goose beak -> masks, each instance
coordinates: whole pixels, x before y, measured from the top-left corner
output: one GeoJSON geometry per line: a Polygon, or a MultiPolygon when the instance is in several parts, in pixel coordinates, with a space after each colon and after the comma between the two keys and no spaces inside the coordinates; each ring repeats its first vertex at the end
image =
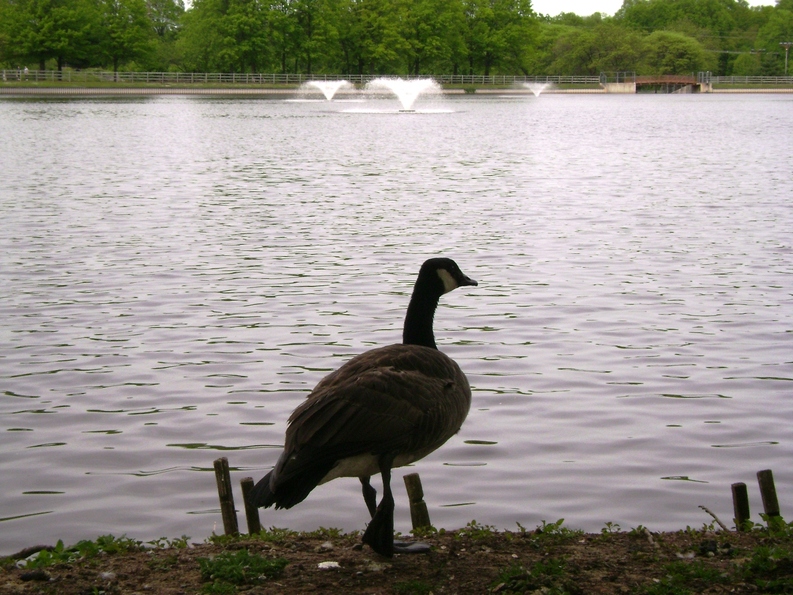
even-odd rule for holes
{"type": "Polygon", "coordinates": [[[478,285],[477,281],[470,278],[464,275],[463,274],[462,278],[459,283],[460,286],[478,286],[478,285]]]}

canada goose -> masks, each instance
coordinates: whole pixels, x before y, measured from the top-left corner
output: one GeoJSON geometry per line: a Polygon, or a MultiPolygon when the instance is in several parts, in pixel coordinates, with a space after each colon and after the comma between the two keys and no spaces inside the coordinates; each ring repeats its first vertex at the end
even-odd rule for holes
{"type": "Polygon", "coordinates": [[[476,286],[477,282],[464,275],[456,263],[449,258],[433,258],[424,262],[418,275],[404,322],[403,343],[370,350],[353,358],[323,379],[289,418],[284,450],[272,471],[259,481],[250,494],[250,503],[258,507],[290,508],[304,500],[316,486],[339,477],[358,477],[362,485],[363,496],[372,518],[362,540],[380,554],[390,556],[395,552],[427,551],[423,544],[395,544],[393,538],[394,502],[390,485],[391,469],[412,463],[437,449],[459,430],[468,413],[471,401],[471,391],[465,375],[453,360],[436,349],[433,331],[433,320],[440,296],[460,286],[476,286]],[[382,476],[384,492],[380,504],[376,507],[376,491],[370,484],[370,476],[379,472],[382,476]]]}

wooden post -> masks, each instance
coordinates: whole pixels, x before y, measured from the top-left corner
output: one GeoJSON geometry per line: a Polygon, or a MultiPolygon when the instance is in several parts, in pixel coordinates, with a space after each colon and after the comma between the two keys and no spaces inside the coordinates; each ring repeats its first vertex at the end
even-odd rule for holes
{"type": "Polygon", "coordinates": [[[225,456],[214,461],[214,467],[225,535],[234,535],[238,534],[238,523],[233,499],[228,460],[225,456]]]}
{"type": "Polygon", "coordinates": [[[249,495],[254,486],[253,478],[249,477],[241,479],[241,485],[246,517],[247,526],[249,535],[257,534],[261,532],[261,526],[258,511],[256,507],[249,503],[249,495]]]}
{"type": "Polygon", "coordinates": [[[776,517],[780,516],[780,510],[775,487],[772,471],[770,469],[757,472],[757,477],[761,494],[765,514],[769,517],[776,517]]]}
{"type": "Polygon", "coordinates": [[[410,503],[410,508],[412,524],[413,529],[432,526],[430,520],[426,503],[423,500],[424,496],[420,478],[417,472],[403,476],[410,503]]]}
{"type": "Polygon", "coordinates": [[[744,531],[750,516],[750,512],[747,488],[745,483],[740,482],[732,484],[732,490],[734,509],[736,527],[738,531],[744,531]]]}

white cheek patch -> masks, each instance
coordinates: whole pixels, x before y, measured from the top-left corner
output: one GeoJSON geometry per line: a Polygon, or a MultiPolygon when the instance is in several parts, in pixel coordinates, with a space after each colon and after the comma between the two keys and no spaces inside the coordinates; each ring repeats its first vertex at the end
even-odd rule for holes
{"type": "Polygon", "coordinates": [[[452,275],[445,269],[438,269],[437,273],[444,285],[444,293],[447,293],[459,287],[459,285],[452,275]]]}

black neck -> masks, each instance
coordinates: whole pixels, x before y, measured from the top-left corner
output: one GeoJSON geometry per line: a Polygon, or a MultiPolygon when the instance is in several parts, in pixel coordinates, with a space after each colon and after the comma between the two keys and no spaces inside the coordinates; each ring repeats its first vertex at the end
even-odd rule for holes
{"type": "Polygon", "coordinates": [[[419,345],[437,349],[434,338],[433,329],[434,314],[438,304],[439,295],[431,295],[414,290],[406,315],[403,332],[403,344],[419,345]]]}

